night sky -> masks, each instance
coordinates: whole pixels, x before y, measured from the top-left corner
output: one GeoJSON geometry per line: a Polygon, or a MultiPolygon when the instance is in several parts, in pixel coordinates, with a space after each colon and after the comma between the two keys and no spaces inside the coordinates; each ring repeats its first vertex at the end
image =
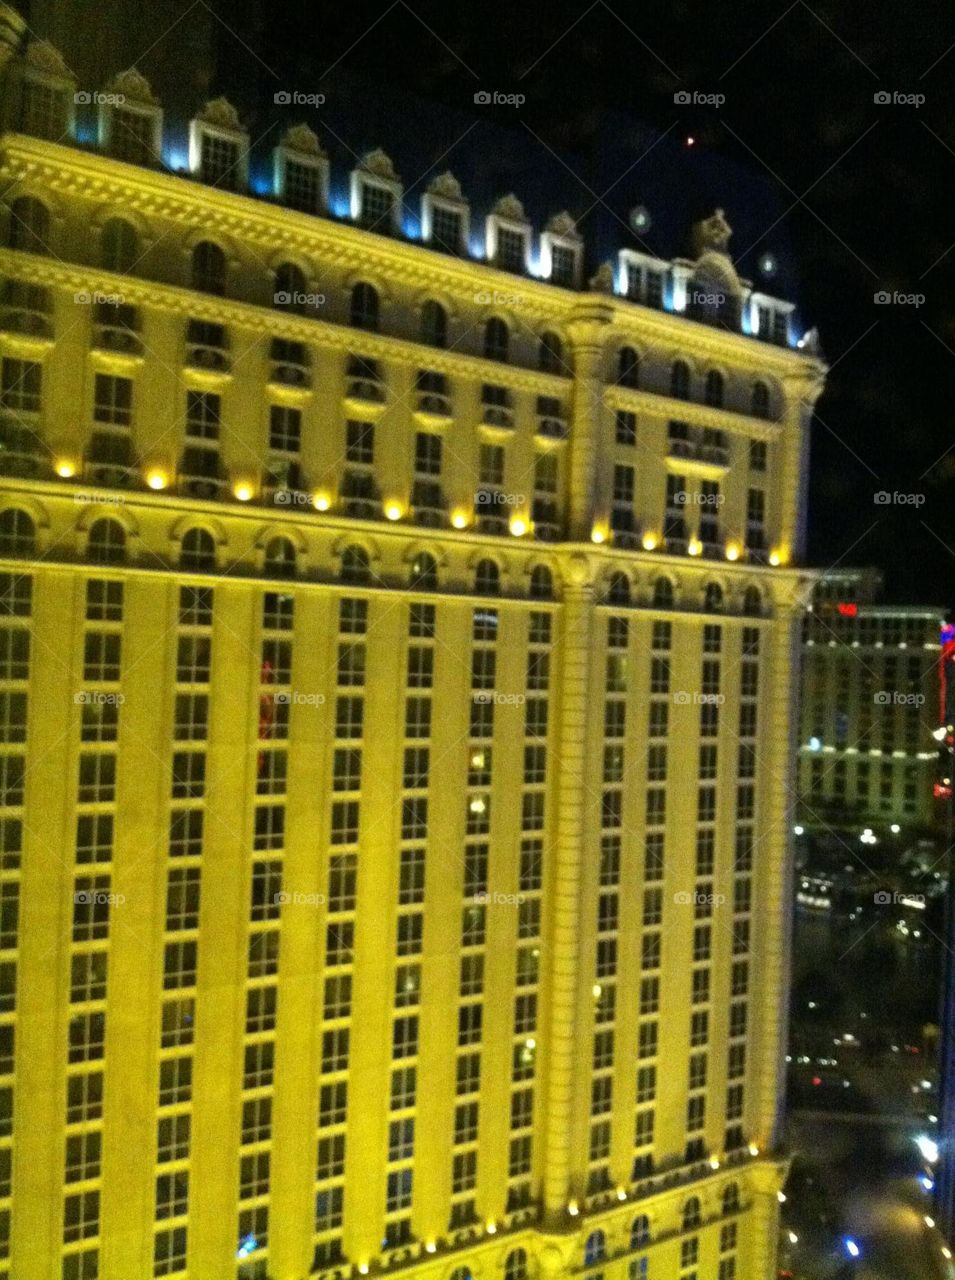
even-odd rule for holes
{"type": "Polygon", "coordinates": [[[342,171],[355,154],[378,144],[393,154],[416,206],[424,174],[439,160],[461,178],[475,210],[512,187],[524,198],[534,222],[564,206],[577,216],[592,208],[581,227],[601,258],[629,241],[619,218],[638,202],[654,216],[647,244],[666,257],[686,252],[689,223],[722,202],[735,232],[731,246],[741,273],[779,295],[796,297],[804,327],[817,326],[832,372],[813,427],[809,560],[818,566],[875,564],[885,572],[888,598],[950,606],[955,602],[955,279],[955,92],[955,10],[941,0],[906,7],[880,0],[851,4],[740,0],[736,4],[666,3],[655,7],[593,3],[534,5],[404,3],[325,5],[233,0],[221,8],[212,88],[228,90],[255,137],[266,133],[273,90],[289,87],[327,97],[312,123],[342,171]],[[478,90],[524,94],[521,107],[474,107],[478,90]],[[724,94],[721,105],[677,105],[679,93],[724,94]],[[924,503],[875,504],[876,491],[924,496],[924,503]],[[776,277],[760,278],[757,263],[768,250],[780,261],[776,277]],[[876,94],[924,95],[924,102],[875,102],[876,94]],[[880,290],[911,300],[884,306],[874,301],[880,290]]]}

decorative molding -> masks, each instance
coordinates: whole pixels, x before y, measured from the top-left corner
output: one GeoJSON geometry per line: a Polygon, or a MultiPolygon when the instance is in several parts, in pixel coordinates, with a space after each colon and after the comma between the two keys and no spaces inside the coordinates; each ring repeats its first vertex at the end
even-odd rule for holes
{"type": "Polygon", "coordinates": [[[108,84],[107,89],[108,93],[121,94],[128,104],[155,107],[160,105],[152,90],[150,83],[134,66],[115,75],[108,84]]]}

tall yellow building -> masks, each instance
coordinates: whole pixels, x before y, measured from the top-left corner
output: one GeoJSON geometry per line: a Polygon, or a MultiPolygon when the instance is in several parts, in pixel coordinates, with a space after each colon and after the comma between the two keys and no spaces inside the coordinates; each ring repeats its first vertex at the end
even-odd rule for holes
{"type": "Polygon", "coordinates": [[[536,237],[513,196],[502,199],[480,229],[450,174],[422,196],[422,241],[400,234],[401,183],[386,155],[373,152],[350,174],[350,209],[328,213],[329,164],[313,132],[294,126],[275,149],[273,195],[247,193],[247,138],[228,102],[211,102],[190,126],[188,154],[161,164],[162,107],[133,71],[96,94],[77,87],[50,46],[23,44],[16,14],[0,5],[5,64],[0,336],[0,1276],[5,1280],[291,1280],[399,1273],[423,1280],[516,1280],[578,1273],[597,1280],[772,1280],[779,1190],[786,1167],[777,1130],[785,1030],[794,669],[806,582],[795,567],[809,416],[824,370],[812,346],[789,341],[789,305],[754,293],[733,271],[721,214],[697,227],[697,258],[667,263],[628,249],[584,284],[582,242],[565,214],[541,233],[539,279],[527,270],[536,237]]]}

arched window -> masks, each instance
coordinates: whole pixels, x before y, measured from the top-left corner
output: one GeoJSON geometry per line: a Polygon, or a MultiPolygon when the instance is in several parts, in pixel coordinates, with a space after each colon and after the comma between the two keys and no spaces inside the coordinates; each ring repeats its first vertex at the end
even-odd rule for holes
{"type": "Polygon", "coordinates": [[[182,536],[179,562],[182,567],[198,570],[214,569],[216,565],[216,548],[214,539],[207,530],[200,528],[190,528],[182,536]]]}
{"type": "Polygon", "coordinates": [[[538,351],[538,366],[541,371],[549,373],[561,373],[566,371],[563,350],[563,345],[559,336],[551,332],[545,332],[540,339],[538,351]]]}
{"type": "Polygon", "coordinates": [[[690,399],[690,373],[689,366],[683,360],[678,360],[672,365],[671,372],[670,392],[672,397],[684,400],[690,399]]]}
{"type": "Polygon", "coordinates": [[[10,248],[45,254],[49,254],[50,226],[50,218],[49,211],[43,203],[32,197],[21,197],[11,202],[8,236],[8,244],[10,248]]]}
{"type": "Polygon", "coordinates": [[[124,561],[126,553],[126,531],[119,522],[110,518],[96,520],[89,529],[87,541],[87,552],[89,560],[103,564],[116,564],[124,561]]]}
{"type": "Polygon", "coordinates": [[[492,560],[484,559],[478,563],[475,573],[475,589],[478,594],[491,594],[496,595],[500,593],[500,572],[496,563],[492,560]]]}
{"type": "Polygon", "coordinates": [[[608,591],[608,603],[626,605],[631,602],[630,581],[626,574],[618,572],[612,574],[609,580],[608,591]]]}
{"type": "Polygon", "coordinates": [[[264,560],[264,571],[267,576],[282,578],[290,578],[295,576],[297,569],[297,551],[292,541],[288,538],[280,536],[270,540],[265,549],[264,560]]]}
{"type": "Polygon", "coordinates": [[[531,598],[538,599],[553,599],[553,577],[549,568],[539,564],[532,571],[530,576],[529,591],[531,598]]]}
{"type": "Polygon", "coordinates": [[[605,1257],[605,1236],[603,1230],[594,1230],[586,1239],[584,1251],[584,1265],[588,1266],[597,1263],[605,1257]]]}
{"type": "Polygon", "coordinates": [[[116,218],[108,221],[103,227],[101,237],[101,253],[102,265],[108,270],[126,274],[133,272],[140,254],[138,230],[126,219],[116,218]]]}
{"type": "Polygon", "coordinates": [[[621,386],[636,389],[639,385],[639,357],[636,351],[630,347],[622,347],[618,356],[618,366],[617,383],[621,386]]]}
{"type": "Polygon", "coordinates": [[[724,1215],[728,1215],[737,1212],[740,1207],[739,1186],[735,1183],[730,1183],[724,1189],[722,1195],[722,1211],[724,1215]]]}
{"type": "Polygon", "coordinates": [[[639,1215],[632,1221],[630,1232],[630,1248],[635,1249],[647,1246],[650,1241],[650,1223],[648,1215],[639,1215]]]}
{"type": "Polygon", "coordinates": [[[528,1273],[527,1266],[527,1253],[522,1247],[510,1252],[506,1257],[504,1267],[504,1280],[527,1280],[528,1273]]]}
{"type": "Polygon", "coordinates": [[[340,577],[343,582],[358,584],[370,582],[371,576],[369,553],[362,547],[354,545],[348,545],[342,552],[340,577]]]}
{"type": "Polygon", "coordinates": [[[352,288],[350,303],[350,323],[354,327],[374,332],[379,329],[380,307],[378,291],[370,284],[366,282],[359,282],[352,288]]]}
{"type": "Polygon", "coordinates": [[[721,612],[723,607],[723,591],[719,584],[714,582],[706,583],[704,591],[704,610],[708,612],[721,612]]]}
{"type": "Polygon", "coordinates": [[[694,1196],[688,1199],[683,1208],[682,1227],[683,1231],[697,1230],[701,1224],[701,1208],[699,1198],[694,1196]]]}
{"type": "Polygon", "coordinates": [[[435,590],[438,586],[438,579],[437,562],[429,552],[420,552],[415,558],[411,566],[410,585],[423,590],[435,590]]]}
{"type": "Polygon", "coordinates": [[[705,403],[709,406],[722,408],[724,400],[724,377],[718,370],[711,370],[707,373],[705,385],[705,403]]]}
{"type": "Polygon", "coordinates": [[[486,358],[506,362],[509,357],[510,331],[506,323],[498,317],[492,317],[485,323],[483,353],[486,358]]]}
{"type": "Polygon", "coordinates": [[[304,273],[296,264],[285,262],[276,267],[274,282],[273,304],[277,307],[298,312],[306,310],[305,298],[308,292],[307,282],[304,273]]]}
{"type": "Polygon", "coordinates": [[[770,394],[768,385],[761,381],[753,383],[751,403],[752,414],[761,418],[770,418],[770,394]]]}
{"type": "Polygon", "coordinates": [[[654,582],[653,597],[653,604],[658,607],[665,608],[669,608],[673,606],[674,600],[674,595],[672,582],[667,577],[660,577],[654,582]]]}
{"type": "Polygon", "coordinates": [[[446,348],[448,343],[448,322],[446,310],[441,304],[433,300],[429,300],[423,304],[421,319],[421,339],[423,343],[438,348],[446,348]]]}
{"type": "Polygon", "coordinates": [[[745,590],[743,596],[743,613],[750,616],[760,616],[763,611],[763,601],[762,594],[758,587],[752,586],[748,586],[745,590]]]}
{"type": "Polygon", "coordinates": [[[34,553],[36,532],[33,519],[27,512],[19,508],[7,508],[0,515],[0,553],[7,555],[28,555],[34,553]]]}
{"type": "Polygon", "coordinates": [[[224,295],[226,283],[226,261],[224,252],[219,245],[211,241],[203,241],[196,245],[192,255],[192,287],[200,291],[217,295],[224,295]]]}

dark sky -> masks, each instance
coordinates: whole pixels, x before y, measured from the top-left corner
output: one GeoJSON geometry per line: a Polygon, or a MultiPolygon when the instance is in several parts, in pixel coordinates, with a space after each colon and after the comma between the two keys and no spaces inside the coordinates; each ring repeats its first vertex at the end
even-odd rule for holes
{"type": "MultiPolygon", "coordinates": [[[[766,246],[795,253],[801,316],[819,328],[832,371],[813,429],[809,558],[819,565],[875,563],[884,569],[890,598],[955,604],[955,216],[955,8],[944,0],[903,5],[877,0],[851,4],[740,0],[734,3],[590,4],[385,4],[371,8],[358,1],[329,10],[313,5],[269,5],[256,51],[282,75],[301,75],[303,50],[332,102],[337,84],[356,74],[385,102],[392,87],[431,99],[439,114],[471,111],[476,88],[524,93],[522,107],[497,109],[504,125],[523,128],[536,159],[522,186],[561,181],[571,207],[582,198],[582,182],[548,151],[586,151],[627,114],[668,133],[669,189],[686,164],[689,207],[703,152],[719,166],[738,161],[774,186],[781,222],[763,232],[766,246]],[[721,106],[688,108],[673,102],[676,91],[726,95],[721,106]],[[874,493],[922,494],[925,504],[875,504],[874,493]],[[875,304],[876,292],[925,297],[921,303],[875,304]],[[924,95],[924,102],[875,102],[877,93],[924,95]],[[688,133],[697,139],[692,155],[680,150],[688,133]]],[[[745,212],[728,204],[738,252],[744,248],[738,229],[745,212]]],[[[642,188],[640,198],[654,209],[654,191],[642,188]]],[[[623,187],[642,174],[638,165],[623,187]]]]}

